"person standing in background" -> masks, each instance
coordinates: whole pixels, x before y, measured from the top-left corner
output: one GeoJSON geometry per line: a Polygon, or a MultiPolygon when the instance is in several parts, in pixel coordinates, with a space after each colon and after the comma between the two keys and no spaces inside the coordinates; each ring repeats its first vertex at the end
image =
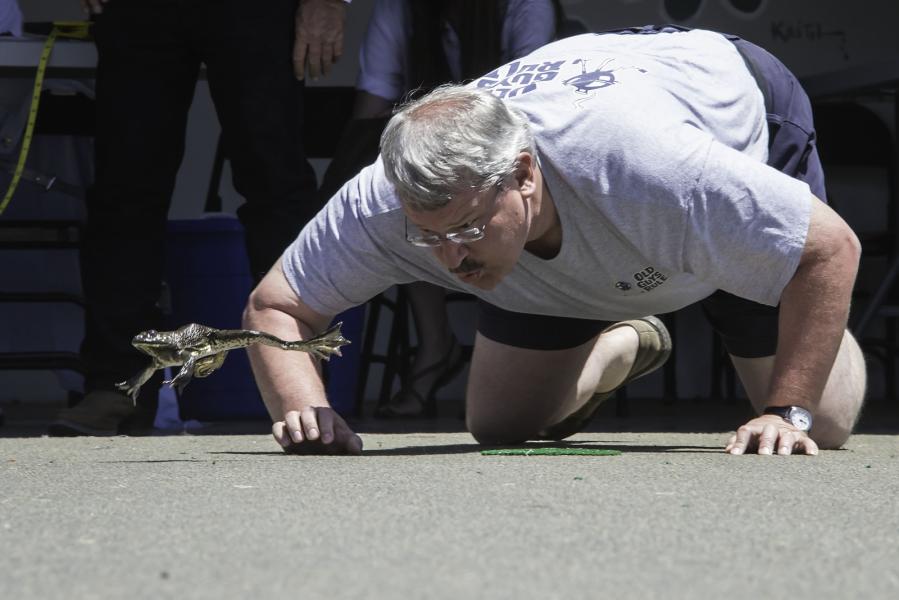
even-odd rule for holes
{"type": "Polygon", "coordinates": [[[160,376],[143,388],[136,405],[114,386],[142,368],[146,359],[129,343],[137,332],[159,328],[166,222],[175,180],[183,156],[187,118],[202,63],[223,133],[224,147],[231,161],[234,187],[247,201],[236,211],[246,233],[246,247],[253,277],[258,282],[315,212],[316,179],[304,155],[302,139],[303,77],[324,75],[341,55],[346,7],[344,0],[270,0],[254,3],[231,0],[81,0],[83,10],[94,17],[93,33],[97,48],[95,182],[87,197],[87,217],[81,254],[81,269],[86,308],[85,336],[81,350],[86,372],[84,399],[73,407],[62,410],[49,429],[51,435],[109,435],[144,432],[153,426],[160,376]]]}

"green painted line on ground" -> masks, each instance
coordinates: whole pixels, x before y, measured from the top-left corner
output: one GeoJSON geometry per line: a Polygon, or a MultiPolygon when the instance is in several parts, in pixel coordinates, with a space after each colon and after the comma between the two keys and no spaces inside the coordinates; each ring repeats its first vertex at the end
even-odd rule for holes
{"type": "Polygon", "coordinates": [[[490,449],[492,450],[481,450],[481,455],[493,456],[497,455],[504,456],[512,455],[519,456],[546,455],[580,455],[603,456],[614,456],[622,454],[622,451],[611,449],[577,448],[537,447],[539,448],[490,449]]]}

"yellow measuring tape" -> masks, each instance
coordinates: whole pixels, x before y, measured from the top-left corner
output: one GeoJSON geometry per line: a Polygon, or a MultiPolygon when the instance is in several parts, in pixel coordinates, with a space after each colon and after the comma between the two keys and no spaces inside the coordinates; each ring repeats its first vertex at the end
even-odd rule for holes
{"type": "Polygon", "coordinates": [[[14,194],[24,169],[32,138],[46,69],[56,38],[89,39],[89,22],[83,21],[60,21],[53,23],[53,27],[43,47],[37,69],[26,126],[18,159],[10,185],[0,203],[0,215],[2,215],[14,194]]]}

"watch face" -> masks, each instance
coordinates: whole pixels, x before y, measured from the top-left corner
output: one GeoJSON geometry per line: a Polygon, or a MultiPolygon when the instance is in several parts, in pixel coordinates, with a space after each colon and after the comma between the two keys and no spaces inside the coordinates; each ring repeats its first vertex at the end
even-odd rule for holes
{"type": "Polygon", "coordinates": [[[802,431],[806,431],[810,430],[812,421],[811,414],[806,410],[794,406],[790,411],[788,421],[798,429],[802,431]]]}

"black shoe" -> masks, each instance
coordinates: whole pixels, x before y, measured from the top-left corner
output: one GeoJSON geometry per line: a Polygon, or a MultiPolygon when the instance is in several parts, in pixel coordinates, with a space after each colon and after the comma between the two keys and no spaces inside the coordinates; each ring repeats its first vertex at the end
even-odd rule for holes
{"type": "Polygon", "coordinates": [[[48,432],[49,436],[111,436],[118,435],[120,425],[133,415],[137,411],[134,401],[126,395],[116,392],[104,390],[96,390],[87,394],[79,403],[72,407],[64,409],[59,413],[56,420],[49,425],[48,432]]]}

